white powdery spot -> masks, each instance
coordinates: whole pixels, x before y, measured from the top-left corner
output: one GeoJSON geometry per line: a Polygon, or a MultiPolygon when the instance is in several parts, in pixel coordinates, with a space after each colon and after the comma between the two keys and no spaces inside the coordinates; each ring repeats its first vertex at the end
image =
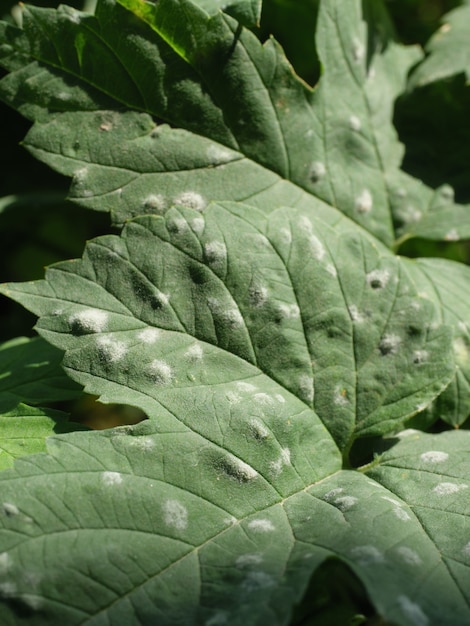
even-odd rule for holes
{"type": "Polygon", "coordinates": [[[5,502],[2,504],[3,512],[7,517],[15,516],[19,514],[20,512],[18,508],[15,504],[5,502]]]}
{"type": "Polygon", "coordinates": [[[300,310],[298,304],[279,304],[279,311],[284,318],[289,319],[296,319],[300,317],[300,310]]]}
{"type": "Polygon", "coordinates": [[[292,233],[290,229],[286,228],[282,228],[281,230],[280,228],[279,235],[280,233],[282,243],[289,245],[292,243],[292,233]]]}
{"type": "Polygon", "coordinates": [[[205,207],[207,203],[203,197],[199,193],[191,191],[187,191],[182,193],[173,200],[175,204],[184,206],[184,207],[198,211],[202,211],[205,207]]]}
{"type": "Polygon", "coordinates": [[[338,406],[346,406],[350,404],[350,402],[347,396],[347,390],[341,386],[337,386],[335,389],[334,394],[334,403],[338,406]]]}
{"type": "Polygon", "coordinates": [[[11,565],[11,559],[10,555],[6,552],[2,552],[4,553],[0,553],[0,575],[6,575],[11,565]]]}
{"type": "Polygon", "coordinates": [[[399,438],[407,438],[407,437],[421,434],[421,431],[420,431],[416,429],[410,429],[405,429],[397,433],[395,436],[399,438]]]}
{"type": "Polygon", "coordinates": [[[205,256],[209,264],[225,262],[227,255],[227,250],[226,246],[223,242],[219,241],[213,241],[205,244],[204,247],[205,256]]]}
{"type": "Polygon", "coordinates": [[[438,496],[442,496],[454,494],[459,492],[468,488],[468,485],[464,484],[459,484],[448,482],[442,482],[435,486],[432,491],[438,495],[438,496]]]}
{"type": "Polygon", "coordinates": [[[261,518],[252,520],[248,523],[248,528],[257,532],[271,532],[275,530],[275,527],[271,521],[272,520],[266,519],[261,518]]]}
{"type": "Polygon", "coordinates": [[[361,546],[358,546],[352,549],[350,552],[351,557],[361,565],[365,566],[383,563],[385,561],[383,553],[374,546],[370,545],[365,545],[361,546]]]}
{"type": "Polygon", "coordinates": [[[203,351],[201,345],[197,343],[195,343],[188,348],[184,354],[184,356],[191,360],[192,361],[198,361],[202,360],[203,356],[203,351]]]}
{"type": "Polygon", "coordinates": [[[462,552],[464,556],[469,557],[470,557],[470,542],[469,542],[462,548],[462,552]]]}
{"type": "Polygon", "coordinates": [[[255,385],[241,381],[236,383],[237,388],[241,391],[249,393],[257,391],[258,388],[255,385]]]}
{"type": "Polygon", "coordinates": [[[161,305],[159,306],[167,306],[170,300],[170,294],[167,294],[162,292],[158,292],[154,297],[157,302],[161,305]]]}
{"type": "Polygon", "coordinates": [[[148,368],[149,373],[154,382],[159,385],[167,385],[171,383],[173,379],[174,375],[172,367],[167,363],[165,361],[156,359],[152,361],[148,368]]]}
{"type": "Polygon", "coordinates": [[[230,457],[230,466],[229,471],[232,476],[241,482],[246,482],[250,481],[254,479],[258,476],[258,472],[252,467],[248,464],[241,460],[235,457],[230,457]]]}
{"type": "Polygon", "coordinates": [[[211,164],[216,165],[223,164],[228,162],[232,160],[232,155],[230,151],[216,144],[212,144],[207,148],[206,153],[208,159],[211,164]]]}
{"type": "Polygon", "coordinates": [[[173,499],[168,499],[163,505],[163,509],[164,521],[166,525],[177,529],[178,530],[186,530],[188,523],[188,513],[186,507],[178,501],[173,499]]]}
{"type": "Polygon", "coordinates": [[[380,289],[384,288],[387,284],[390,278],[390,273],[386,270],[381,270],[377,269],[370,272],[366,275],[366,281],[368,285],[374,289],[380,289]]]}
{"type": "Polygon", "coordinates": [[[302,399],[310,403],[312,403],[314,399],[314,387],[313,378],[308,375],[301,375],[299,379],[299,383],[298,387],[299,393],[302,399]]]}
{"type": "Polygon", "coordinates": [[[251,554],[249,553],[241,555],[236,559],[235,563],[237,567],[242,569],[248,567],[259,564],[263,561],[263,557],[257,553],[251,554]]]}
{"type": "Polygon", "coordinates": [[[183,234],[189,231],[189,226],[187,221],[183,218],[171,218],[167,223],[168,228],[170,232],[178,234],[183,234]]]}
{"type": "Polygon", "coordinates": [[[338,496],[345,491],[344,490],[343,488],[335,488],[323,495],[323,499],[328,502],[331,502],[334,498],[338,496]]]}
{"type": "Polygon", "coordinates": [[[318,238],[314,235],[310,235],[309,240],[309,246],[312,254],[314,258],[320,261],[324,258],[325,254],[325,250],[322,244],[318,238]]]}
{"type": "Polygon", "coordinates": [[[117,362],[123,359],[128,351],[128,349],[125,343],[121,341],[117,341],[107,336],[99,336],[96,341],[98,348],[100,354],[108,361],[113,362],[117,362]]]}
{"type": "Polygon", "coordinates": [[[106,485],[112,486],[113,485],[118,485],[122,484],[123,480],[121,473],[114,471],[106,471],[102,473],[102,482],[106,485]]]}
{"type": "Polygon", "coordinates": [[[426,362],[429,358],[429,352],[426,350],[417,350],[413,352],[413,363],[416,364],[421,364],[426,362]]]}
{"type": "Polygon", "coordinates": [[[263,306],[267,302],[269,293],[268,289],[264,286],[259,285],[255,285],[250,288],[249,293],[250,302],[254,307],[259,308],[263,306]]]}
{"type": "Polygon", "coordinates": [[[445,235],[444,239],[451,242],[454,241],[458,241],[460,240],[460,236],[457,231],[456,229],[452,229],[445,235]]]}
{"type": "Polygon", "coordinates": [[[243,326],[244,322],[243,318],[240,312],[237,308],[230,308],[230,306],[226,308],[217,298],[210,297],[207,301],[209,307],[214,316],[218,316],[232,328],[239,326],[243,326]]]}
{"type": "Polygon", "coordinates": [[[369,190],[363,189],[360,193],[355,200],[355,209],[358,213],[362,214],[369,213],[373,206],[373,199],[371,194],[369,190]]]}
{"type": "Polygon", "coordinates": [[[406,564],[414,566],[418,566],[422,564],[422,560],[420,556],[416,552],[410,548],[406,546],[401,546],[396,549],[397,553],[400,557],[406,564]]]}
{"type": "Polygon", "coordinates": [[[104,331],[107,325],[109,316],[107,312],[93,308],[87,308],[72,314],[69,318],[69,322],[71,325],[73,330],[83,333],[98,333],[104,331]]]}
{"type": "Polygon", "coordinates": [[[279,403],[284,404],[286,401],[285,397],[280,394],[275,394],[275,398],[279,403]]]}
{"type": "Polygon", "coordinates": [[[399,507],[395,507],[393,510],[393,514],[400,520],[403,521],[407,521],[411,520],[411,518],[409,514],[403,509],[399,507]]]}
{"type": "Polygon", "coordinates": [[[198,234],[200,234],[204,231],[205,223],[204,218],[202,217],[197,217],[190,221],[190,225],[194,232],[198,234]]]}
{"type": "Polygon", "coordinates": [[[143,204],[145,211],[149,213],[155,213],[160,214],[164,212],[167,206],[165,198],[159,194],[151,194],[145,198],[143,204]]]}
{"type": "Polygon", "coordinates": [[[343,512],[347,511],[353,507],[358,501],[358,497],[350,496],[344,495],[346,496],[342,496],[335,498],[331,503],[343,512]]]}
{"type": "Polygon", "coordinates": [[[263,440],[267,439],[269,435],[269,431],[263,423],[256,419],[252,419],[249,424],[251,431],[255,438],[259,440],[263,440]]]}
{"type": "Polygon", "coordinates": [[[280,457],[275,461],[270,462],[271,473],[277,476],[282,472],[283,466],[291,465],[291,453],[289,448],[282,448],[281,451],[280,457]]]}
{"type": "Polygon", "coordinates": [[[382,355],[388,355],[397,353],[402,342],[402,339],[397,335],[385,335],[382,339],[379,344],[379,350],[382,355]]]}
{"type": "Polygon", "coordinates": [[[418,604],[412,601],[411,599],[404,595],[402,595],[397,598],[398,603],[406,617],[416,626],[429,626],[429,619],[418,604]]]}
{"type": "Polygon", "coordinates": [[[464,366],[468,363],[469,357],[469,351],[467,345],[465,341],[461,336],[453,341],[453,348],[455,359],[458,365],[464,366]]]}
{"type": "Polygon", "coordinates": [[[336,267],[332,264],[328,264],[325,269],[331,276],[336,277],[337,277],[338,274],[337,273],[336,267]]]}
{"type": "Polygon", "coordinates": [[[449,458],[449,454],[445,452],[441,451],[428,451],[421,454],[420,457],[421,461],[433,464],[445,462],[449,458]]]}
{"type": "Polygon", "coordinates": [[[161,332],[159,329],[151,328],[146,328],[138,333],[137,337],[144,343],[150,345],[155,343],[161,336],[161,332]]]}
{"type": "Polygon", "coordinates": [[[225,397],[230,404],[239,404],[242,400],[241,396],[233,391],[228,391],[225,395],[225,397]]]}
{"type": "Polygon", "coordinates": [[[352,49],[352,53],[354,61],[358,63],[363,60],[365,53],[365,48],[363,44],[359,39],[355,38],[354,37],[352,49]]]}
{"type": "Polygon", "coordinates": [[[357,116],[353,115],[351,115],[349,119],[349,126],[353,131],[357,132],[361,130],[362,125],[360,120],[357,116]]]}
{"type": "Polygon", "coordinates": [[[273,586],[277,583],[274,578],[265,572],[261,571],[255,572],[250,572],[247,577],[244,581],[242,585],[243,588],[247,593],[257,591],[261,589],[266,589],[273,586]]]}
{"type": "Polygon", "coordinates": [[[365,321],[363,316],[359,311],[356,305],[350,305],[348,308],[349,314],[352,320],[353,321],[357,322],[361,322],[365,321]]]}
{"type": "Polygon", "coordinates": [[[316,183],[320,181],[326,174],[326,167],[321,161],[316,161],[311,164],[309,171],[309,177],[312,183],[316,183]]]}
{"type": "Polygon", "coordinates": [[[275,402],[272,396],[268,394],[263,392],[259,392],[259,393],[254,394],[253,399],[257,402],[263,405],[268,406],[272,406],[275,402]]]}

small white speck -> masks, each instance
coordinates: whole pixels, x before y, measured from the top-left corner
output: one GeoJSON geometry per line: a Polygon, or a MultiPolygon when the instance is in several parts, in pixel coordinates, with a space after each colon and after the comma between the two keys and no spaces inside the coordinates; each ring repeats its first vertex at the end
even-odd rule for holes
{"type": "Polygon", "coordinates": [[[148,370],[154,382],[160,385],[166,385],[171,383],[174,376],[172,367],[169,364],[162,360],[153,360],[149,366],[148,370]]]}
{"type": "Polygon", "coordinates": [[[455,241],[459,241],[460,239],[460,237],[456,229],[450,229],[452,230],[448,231],[444,238],[446,242],[447,241],[451,241],[449,242],[455,241]]]}
{"type": "Polygon", "coordinates": [[[349,126],[353,131],[357,132],[361,130],[362,125],[360,120],[357,116],[353,115],[349,117],[349,126]]]}
{"type": "Polygon", "coordinates": [[[121,341],[114,340],[110,337],[106,336],[99,336],[96,340],[99,352],[107,361],[113,362],[117,362],[123,359],[128,351],[127,347],[125,343],[121,341]]]}
{"type": "Polygon", "coordinates": [[[106,471],[102,473],[102,482],[106,485],[120,485],[123,481],[122,476],[119,472],[111,471],[106,471]]]}
{"type": "Polygon", "coordinates": [[[318,238],[314,235],[310,235],[309,240],[309,244],[311,252],[314,258],[320,261],[324,258],[325,254],[325,250],[322,244],[318,238]]]}
{"type": "Polygon", "coordinates": [[[201,345],[197,343],[195,343],[188,348],[184,354],[184,356],[188,358],[193,361],[197,361],[202,360],[203,356],[203,351],[201,345]]]}
{"type": "Polygon", "coordinates": [[[198,192],[188,191],[181,194],[174,199],[175,204],[184,206],[184,207],[198,211],[202,211],[206,205],[206,201],[198,192]]]}
{"type": "Polygon", "coordinates": [[[429,618],[425,614],[419,605],[406,596],[402,595],[397,598],[397,601],[406,617],[416,626],[429,626],[429,618]]]}
{"type": "Polygon", "coordinates": [[[91,308],[87,308],[72,314],[69,318],[69,322],[75,332],[84,333],[96,333],[104,331],[108,322],[108,313],[99,309],[91,308]]]}
{"type": "Polygon", "coordinates": [[[31,609],[38,610],[43,607],[44,602],[42,597],[37,595],[29,594],[20,594],[19,596],[23,604],[24,604],[31,609]]]}
{"type": "Polygon", "coordinates": [[[360,193],[355,200],[355,209],[358,213],[362,214],[369,213],[373,206],[373,199],[371,194],[369,190],[363,189],[360,193]]]}
{"type": "Polygon", "coordinates": [[[381,270],[377,269],[370,272],[366,275],[366,281],[369,286],[374,289],[380,289],[384,288],[387,284],[390,278],[390,273],[386,270],[381,270]]]}
{"type": "Polygon", "coordinates": [[[358,63],[363,60],[365,53],[365,49],[363,44],[359,39],[355,38],[353,41],[353,47],[352,52],[354,60],[354,61],[358,63]]]}
{"type": "Polygon", "coordinates": [[[148,344],[154,344],[161,336],[161,330],[154,328],[146,328],[139,332],[137,336],[143,343],[148,344]]]}
{"type": "Polygon", "coordinates": [[[211,264],[225,262],[227,255],[227,249],[224,243],[220,241],[212,241],[205,244],[204,247],[205,256],[208,263],[211,264]]]}
{"type": "Polygon", "coordinates": [[[154,297],[157,302],[162,306],[164,306],[168,305],[170,298],[170,294],[166,294],[162,292],[158,292],[154,297]]]}
{"type": "Polygon", "coordinates": [[[257,519],[251,520],[248,524],[248,528],[257,532],[270,532],[275,530],[273,523],[268,519],[259,518],[261,519],[257,519]]]}
{"type": "Polygon", "coordinates": [[[259,564],[264,560],[261,555],[256,553],[252,554],[249,553],[241,555],[236,559],[235,563],[238,568],[243,568],[248,567],[259,564]]]}
{"type": "Polygon", "coordinates": [[[144,208],[146,212],[154,212],[158,214],[163,213],[165,210],[167,205],[165,199],[162,195],[158,194],[151,194],[145,198],[143,204],[144,208]]]}
{"type": "Polygon", "coordinates": [[[468,485],[464,484],[459,484],[448,482],[442,482],[435,486],[432,491],[438,495],[438,496],[442,496],[454,494],[459,492],[468,488],[468,485]]]}
{"type": "Polygon", "coordinates": [[[420,457],[421,461],[428,463],[432,463],[432,464],[445,462],[449,458],[449,454],[445,452],[441,451],[428,451],[421,454],[420,457]]]}
{"type": "Polygon", "coordinates": [[[454,201],[455,193],[454,188],[449,185],[443,185],[439,190],[441,197],[445,200],[449,202],[453,202],[454,201]]]}
{"type": "Polygon", "coordinates": [[[320,181],[324,177],[326,173],[325,165],[322,162],[316,161],[311,164],[309,171],[309,178],[312,183],[316,183],[320,181]]]}
{"type": "Polygon", "coordinates": [[[459,320],[458,325],[459,330],[465,333],[468,333],[468,327],[466,323],[462,321],[460,321],[459,320]]]}
{"type": "Polygon", "coordinates": [[[188,515],[186,507],[178,501],[173,499],[168,499],[163,505],[163,509],[164,521],[167,526],[173,527],[179,530],[186,530],[188,523],[188,515]]]}
{"type": "Polygon", "coordinates": [[[204,218],[202,217],[198,217],[196,218],[195,218],[190,221],[190,225],[194,232],[198,234],[200,234],[204,231],[205,223],[204,218]]]}
{"type": "Polygon", "coordinates": [[[79,12],[71,9],[71,10],[66,13],[68,19],[72,22],[76,24],[80,24],[81,22],[81,16],[79,12]]]}
{"type": "Polygon", "coordinates": [[[11,503],[5,502],[2,505],[3,511],[5,515],[9,517],[14,516],[19,514],[20,512],[17,506],[11,503]]]}
{"type": "Polygon", "coordinates": [[[351,557],[360,564],[365,566],[370,565],[382,563],[385,561],[384,556],[375,546],[369,545],[364,545],[362,546],[358,546],[352,549],[350,552],[351,557]]]}
{"type": "Polygon", "coordinates": [[[422,564],[422,560],[420,556],[416,552],[410,548],[406,546],[399,546],[396,550],[401,559],[408,565],[417,566],[422,564]]]}
{"type": "Polygon", "coordinates": [[[281,473],[283,466],[291,465],[291,454],[290,449],[286,448],[282,448],[280,456],[277,460],[270,463],[271,472],[276,476],[277,476],[281,473]]]}

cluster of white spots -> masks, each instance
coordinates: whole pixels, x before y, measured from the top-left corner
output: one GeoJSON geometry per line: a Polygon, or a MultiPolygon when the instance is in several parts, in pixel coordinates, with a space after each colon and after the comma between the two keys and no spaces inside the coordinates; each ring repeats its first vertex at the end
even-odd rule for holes
{"type": "Polygon", "coordinates": [[[18,508],[15,504],[7,502],[2,503],[3,512],[4,514],[9,517],[14,516],[19,514],[20,512],[18,508]]]}
{"type": "Polygon", "coordinates": [[[148,371],[152,379],[156,384],[161,385],[167,385],[171,383],[174,377],[174,373],[172,367],[166,362],[162,360],[154,359],[148,367],[148,371]]]}
{"type": "Polygon", "coordinates": [[[243,568],[252,566],[260,564],[263,560],[262,554],[254,553],[248,553],[239,556],[236,560],[236,564],[237,568],[243,569],[243,568]]]}
{"type": "Polygon", "coordinates": [[[420,456],[421,461],[426,463],[435,464],[445,462],[449,458],[449,454],[442,451],[432,450],[422,453],[420,456]]]}
{"type": "Polygon", "coordinates": [[[365,48],[363,44],[359,39],[355,38],[354,38],[353,42],[352,51],[353,57],[355,62],[359,63],[364,58],[365,52],[365,48]]]}
{"type": "Polygon", "coordinates": [[[184,354],[185,357],[192,361],[198,361],[202,360],[203,356],[203,351],[201,346],[199,343],[195,343],[188,348],[184,354]]]}
{"type": "Polygon", "coordinates": [[[143,205],[146,212],[163,213],[167,206],[165,198],[159,194],[151,194],[145,198],[143,205]]]}
{"type": "Polygon", "coordinates": [[[104,331],[107,325],[109,316],[107,312],[93,308],[87,308],[72,314],[69,318],[69,322],[75,332],[86,333],[98,333],[104,331]]]}
{"type": "Polygon", "coordinates": [[[263,518],[259,518],[251,520],[248,524],[248,528],[256,532],[260,532],[262,533],[267,532],[271,532],[275,530],[275,526],[273,524],[271,520],[263,518]]]}
{"type": "Polygon", "coordinates": [[[332,264],[327,264],[325,269],[331,276],[336,277],[338,276],[336,267],[332,264]]]}
{"type": "Polygon", "coordinates": [[[265,572],[261,571],[254,572],[250,572],[247,576],[242,585],[243,588],[247,593],[257,591],[261,589],[266,589],[273,586],[277,583],[274,578],[265,572]]]}
{"type": "Polygon", "coordinates": [[[390,273],[386,270],[375,269],[377,270],[373,270],[366,275],[366,281],[369,286],[374,289],[381,289],[385,287],[389,281],[390,277],[390,273]]]}
{"type": "Polygon", "coordinates": [[[455,359],[458,365],[466,365],[469,359],[469,351],[467,345],[465,341],[462,337],[457,337],[453,342],[453,348],[455,359]]]}
{"type": "Polygon", "coordinates": [[[161,336],[161,330],[154,328],[146,328],[138,333],[137,337],[144,343],[150,345],[155,343],[161,336]]]}
{"type": "Polygon", "coordinates": [[[469,557],[470,557],[470,542],[469,542],[462,548],[462,552],[464,556],[469,557]]]}
{"type": "Polygon", "coordinates": [[[247,482],[254,479],[258,476],[258,472],[251,466],[235,456],[231,456],[229,459],[229,473],[235,478],[241,482],[247,482]]]}
{"type": "Polygon", "coordinates": [[[421,557],[417,553],[417,552],[410,548],[406,546],[401,546],[396,549],[397,553],[404,562],[409,565],[416,566],[421,565],[422,561],[421,557]]]}
{"type": "Polygon", "coordinates": [[[283,303],[279,305],[279,311],[283,318],[290,319],[296,319],[300,317],[300,310],[298,304],[285,304],[283,303]]]}
{"type": "Polygon", "coordinates": [[[170,499],[165,501],[162,507],[165,524],[178,530],[186,530],[188,523],[188,513],[186,507],[178,501],[173,499],[170,499]]]}
{"type": "Polygon", "coordinates": [[[291,453],[289,448],[282,448],[281,451],[280,457],[275,461],[270,462],[271,472],[277,477],[282,471],[283,467],[291,465],[291,453]]]}
{"type": "Polygon", "coordinates": [[[314,258],[320,261],[325,257],[325,251],[324,247],[318,238],[314,235],[310,235],[309,240],[309,244],[310,250],[314,258]]]}
{"type": "Polygon", "coordinates": [[[249,424],[251,432],[252,432],[255,438],[259,440],[263,440],[267,439],[269,435],[269,431],[264,424],[260,421],[256,419],[252,419],[249,424]]]}
{"type": "Polygon", "coordinates": [[[334,394],[334,403],[338,406],[346,406],[350,404],[350,402],[347,396],[347,390],[339,385],[335,387],[334,394]]]}
{"type": "Polygon", "coordinates": [[[311,164],[309,171],[309,177],[312,183],[316,183],[320,181],[324,177],[326,173],[326,169],[325,164],[319,161],[316,161],[311,164]]]}
{"type": "Polygon", "coordinates": [[[236,384],[237,387],[240,391],[249,393],[257,391],[258,388],[254,385],[250,383],[247,383],[242,381],[238,381],[236,384]]]}
{"type": "Polygon", "coordinates": [[[350,552],[351,557],[357,562],[361,565],[366,566],[383,563],[385,561],[383,553],[379,549],[374,546],[370,545],[364,545],[362,546],[358,546],[352,549],[350,552]]]}
{"type": "Polygon", "coordinates": [[[105,485],[109,485],[109,486],[122,484],[123,480],[121,473],[114,471],[106,471],[101,474],[102,481],[105,485]]]}
{"type": "Polygon", "coordinates": [[[459,484],[448,482],[441,482],[431,490],[439,496],[451,495],[459,492],[468,488],[468,484],[459,484]]]}
{"type": "Polygon", "coordinates": [[[364,317],[359,311],[357,306],[355,305],[349,305],[348,308],[349,314],[352,320],[353,321],[358,322],[362,322],[364,321],[364,317]]]}
{"type": "Polygon", "coordinates": [[[107,360],[111,362],[117,362],[123,359],[126,354],[128,350],[127,346],[124,342],[115,340],[110,337],[106,336],[99,336],[96,341],[98,348],[99,353],[107,360]]]}
{"type": "Polygon", "coordinates": [[[195,233],[200,234],[204,231],[205,223],[205,221],[203,217],[196,217],[190,221],[190,225],[192,229],[195,233]]]}
{"type": "Polygon", "coordinates": [[[416,626],[429,626],[429,619],[418,604],[412,601],[411,599],[404,595],[400,595],[397,599],[398,604],[407,618],[416,626]]]}
{"type": "Polygon", "coordinates": [[[349,119],[349,126],[353,131],[357,132],[361,130],[362,125],[360,120],[357,116],[353,115],[351,115],[349,119]]]}
{"type": "Polygon", "coordinates": [[[385,335],[381,340],[379,344],[379,349],[382,355],[388,355],[397,353],[402,342],[401,338],[397,335],[390,334],[392,335],[385,335]]]}
{"type": "Polygon", "coordinates": [[[174,203],[185,207],[191,209],[198,211],[202,211],[205,207],[207,203],[205,199],[198,193],[193,191],[188,191],[180,194],[174,199],[174,203]]]}
{"type": "Polygon", "coordinates": [[[207,148],[206,153],[207,157],[211,164],[216,165],[223,164],[228,162],[232,159],[232,155],[230,151],[220,146],[221,145],[212,144],[207,148]]]}
{"type": "Polygon", "coordinates": [[[268,295],[269,291],[265,286],[258,285],[254,285],[250,287],[249,294],[250,301],[253,306],[257,308],[262,307],[266,303],[268,299],[268,295]]]}
{"type": "Polygon", "coordinates": [[[458,241],[460,240],[460,236],[458,233],[456,229],[451,229],[451,230],[447,232],[444,238],[446,242],[447,241],[451,242],[454,241],[458,241]]]}
{"type": "Polygon", "coordinates": [[[426,362],[429,358],[429,352],[426,350],[417,350],[413,352],[413,363],[417,364],[421,364],[426,362]]]}
{"type": "Polygon", "coordinates": [[[312,403],[314,399],[314,387],[313,378],[307,374],[299,376],[298,389],[299,394],[303,400],[312,403]]]}
{"type": "Polygon", "coordinates": [[[206,260],[211,264],[225,262],[227,255],[227,249],[225,243],[218,241],[212,241],[204,244],[204,251],[206,260]]]}
{"type": "Polygon", "coordinates": [[[371,194],[369,190],[363,189],[355,199],[355,209],[358,213],[363,214],[369,213],[373,206],[373,199],[371,194]]]}

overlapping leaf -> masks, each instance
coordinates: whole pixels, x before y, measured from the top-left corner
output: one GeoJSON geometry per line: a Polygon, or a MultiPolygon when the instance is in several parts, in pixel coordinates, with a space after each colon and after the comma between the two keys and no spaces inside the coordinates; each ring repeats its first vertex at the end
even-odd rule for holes
{"type": "Polygon", "coordinates": [[[36,155],[63,173],[76,175],[71,197],[92,208],[112,211],[117,222],[136,214],[163,210],[176,202],[190,206],[196,193],[200,203],[209,200],[243,200],[266,210],[283,204],[309,207],[323,214],[326,202],[333,220],[337,208],[390,245],[397,238],[414,235],[443,239],[453,227],[460,238],[470,235],[469,212],[451,202],[447,206],[433,197],[433,191],[398,170],[403,152],[391,125],[393,99],[402,91],[409,66],[417,60],[417,52],[395,45],[385,29],[383,15],[366,3],[368,23],[361,21],[360,1],[322,3],[318,20],[317,47],[325,70],[318,88],[312,91],[294,75],[282,52],[272,40],[263,44],[227,14],[211,16],[186,0],[164,0],[155,5],[139,1],[125,4],[151,24],[152,30],[113,2],[99,2],[95,17],[64,8],[57,10],[26,9],[23,31],[5,25],[0,59],[11,73],[2,82],[2,98],[38,122],[25,142],[36,155]],[[124,145],[120,144],[121,133],[107,137],[120,118],[117,112],[122,107],[145,111],[173,126],[164,129],[161,149],[149,140],[159,134],[144,116],[138,129],[131,123],[124,145]],[[50,111],[70,111],[69,117],[50,120],[50,111]],[[60,133],[60,145],[50,139],[52,131],[60,133]],[[150,170],[141,171],[141,162],[154,163],[150,170]],[[127,157],[128,140],[137,139],[127,157]],[[100,117],[75,112],[100,111],[100,117]],[[77,135],[83,126],[86,134],[81,140],[77,135]],[[231,184],[225,185],[229,171],[231,184]]]}

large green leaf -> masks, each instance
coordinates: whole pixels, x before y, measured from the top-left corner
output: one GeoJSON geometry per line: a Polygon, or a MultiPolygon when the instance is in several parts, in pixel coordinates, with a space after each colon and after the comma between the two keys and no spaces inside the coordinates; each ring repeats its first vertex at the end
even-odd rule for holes
{"type": "Polygon", "coordinates": [[[333,221],[338,209],[388,244],[415,235],[444,239],[451,230],[458,237],[470,236],[469,212],[398,170],[403,153],[391,123],[394,98],[403,90],[408,69],[418,58],[418,52],[393,43],[376,2],[367,2],[363,22],[359,0],[322,2],[317,25],[317,47],[324,70],[319,86],[313,91],[294,75],[279,46],[270,39],[264,44],[227,14],[211,16],[187,0],[161,0],[157,5],[128,0],[124,3],[150,24],[150,28],[113,2],[99,1],[95,17],[65,8],[53,10],[27,9],[24,16],[24,32],[5,24],[1,36],[0,60],[11,73],[1,81],[2,98],[37,122],[25,143],[35,154],[61,172],[74,176],[72,198],[94,209],[111,210],[117,223],[136,214],[160,211],[175,203],[203,207],[208,200],[244,200],[265,210],[285,204],[307,206],[324,215],[327,204],[333,221]],[[118,110],[123,107],[145,112],[171,124],[171,128],[156,126],[146,117],[121,117],[118,110]],[[50,117],[53,111],[66,111],[68,116],[50,117]]]}

